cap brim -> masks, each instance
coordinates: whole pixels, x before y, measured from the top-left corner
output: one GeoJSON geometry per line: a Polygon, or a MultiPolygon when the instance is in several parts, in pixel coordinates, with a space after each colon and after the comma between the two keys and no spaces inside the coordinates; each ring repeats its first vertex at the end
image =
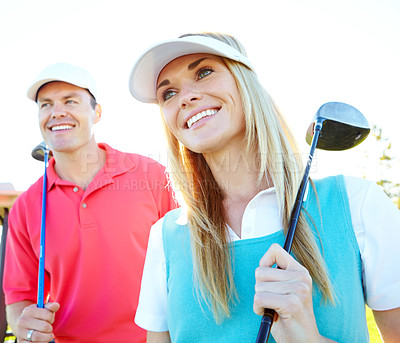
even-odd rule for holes
{"type": "Polygon", "coordinates": [[[129,84],[129,88],[131,93],[137,100],[148,103],[157,103],[156,90],[156,85],[159,74],[166,65],[173,60],[181,56],[198,53],[207,53],[228,58],[243,63],[251,69],[253,69],[248,59],[237,50],[226,43],[210,37],[200,36],[190,36],[166,41],[157,44],[151,47],[144,52],[135,63],[130,75],[129,84]]]}
{"type": "Polygon", "coordinates": [[[51,79],[44,79],[46,80],[41,80],[37,82],[36,82],[29,87],[27,94],[28,98],[34,101],[36,101],[36,98],[38,90],[45,84],[49,82],[55,81],[57,80],[51,79]]]}
{"type": "Polygon", "coordinates": [[[65,80],[63,80],[59,78],[50,78],[48,79],[41,80],[31,85],[28,90],[27,94],[28,98],[34,101],[38,100],[37,99],[37,93],[42,86],[50,82],[63,82],[68,83],[87,90],[96,100],[96,96],[89,90],[87,86],[76,82],[65,80]]]}
{"type": "Polygon", "coordinates": [[[41,87],[47,83],[56,81],[68,83],[84,89],[87,89],[92,96],[97,100],[97,93],[95,83],[93,78],[89,72],[82,68],[66,63],[57,63],[47,67],[40,73],[29,87],[27,91],[27,95],[30,100],[36,101],[37,97],[37,93],[41,87]]]}

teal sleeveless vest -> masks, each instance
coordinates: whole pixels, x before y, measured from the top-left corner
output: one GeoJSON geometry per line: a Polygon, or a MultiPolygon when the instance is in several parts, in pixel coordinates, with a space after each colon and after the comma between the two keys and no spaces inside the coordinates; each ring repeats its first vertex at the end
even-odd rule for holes
{"type": "MultiPolygon", "coordinates": [[[[175,220],[180,216],[180,209],[169,212],[165,217],[163,228],[163,239],[166,267],[168,297],[167,314],[168,326],[172,342],[177,343],[202,342],[207,343],[222,342],[255,343],[261,318],[253,312],[253,304],[255,280],[255,269],[259,266],[259,261],[272,243],[283,245],[285,237],[281,231],[267,236],[232,242],[234,279],[239,298],[232,307],[231,318],[225,320],[219,325],[215,323],[212,313],[203,299],[199,296],[193,284],[193,267],[189,233],[188,227],[175,224],[175,220]]],[[[320,241],[323,247],[323,253],[336,295],[335,305],[325,303],[317,286],[313,283],[313,305],[317,324],[320,334],[337,342],[350,343],[363,343],[369,341],[362,284],[362,270],[359,250],[352,226],[347,196],[343,176],[335,176],[313,182],[317,188],[318,199],[311,186],[304,207],[312,219],[309,223],[315,234],[317,243],[321,250],[320,241]],[[317,225],[318,235],[313,226],[317,225]]],[[[271,334],[268,343],[275,342],[271,334]]]]}

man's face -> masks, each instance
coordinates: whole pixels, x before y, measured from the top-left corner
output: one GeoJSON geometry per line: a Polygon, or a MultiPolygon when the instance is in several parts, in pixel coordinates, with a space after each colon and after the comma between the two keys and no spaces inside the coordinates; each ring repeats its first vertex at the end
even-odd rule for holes
{"type": "Polygon", "coordinates": [[[37,97],[37,102],[39,109],[39,122],[40,128],[43,138],[53,152],[73,153],[94,143],[93,126],[100,120],[101,110],[97,104],[94,110],[91,104],[91,95],[87,90],[68,83],[56,81],[45,84],[39,91],[37,97]]]}

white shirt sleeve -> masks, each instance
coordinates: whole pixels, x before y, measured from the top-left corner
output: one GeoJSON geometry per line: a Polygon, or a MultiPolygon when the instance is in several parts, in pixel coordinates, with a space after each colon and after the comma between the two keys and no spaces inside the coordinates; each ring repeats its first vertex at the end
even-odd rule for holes
{"type": "Polygon", "coordinates": [[[167,291],[166,276],[165,259],[162,236],[163,217],[151,227],[142,280],[138,306],[135,318],[135,323],[139,326],[148,331],[161,332],[168,331],[167,318],[167,291]]]}
{"type": "Polygon", "coordinates": [[[387,310],[400,307],[400,274],[399,270],[400,256],[399,241],[400,243],[400,212],[389,198],[376,183],[353,177],[346,176],[345,179],[349,200],[353,226],[355,232],[361,255],[363,270],[363,282],[367,305],[374,310],[387,310]]]}

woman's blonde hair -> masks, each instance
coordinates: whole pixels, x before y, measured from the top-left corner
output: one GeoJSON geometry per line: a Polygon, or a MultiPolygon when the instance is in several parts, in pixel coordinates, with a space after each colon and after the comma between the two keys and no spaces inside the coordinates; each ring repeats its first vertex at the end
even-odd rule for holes
{"type": "MultiPolygon", "coordinates": [[[[223,194],[202,154],[196,153],[183,146],[173,135],[164,122],[164,127],[167,138],[169,159],[172,182],[180,193],[187,211],[193,255],[194,274],[199,284],[198,290],[211,309],[217,322],[230,315],[230,307],[235,302],[236,293],[231,262],[231,254],[223,204],[223,194]]],[[[282,115],[268,94],[261,85],[255,73],[241,63],[222,58],[224,62],[234,77],[242,99],[245,119],[245,140],[246,152],[258,157],[259,179],[260,184],[270,179],[275,187],[281,213],[283,228],[287,231],[303,168],[300,154],[293,136],[282,115]]],[[[314,281],[320,288],[326,300],[333,301],[332,285],[327,274],[325,264],[312,232],[306,221],[304,213],[301,213],[297,228],[292,250],[297,259],[309,272],[314,281]]],[[[215,38],[232,46],[246,56],[246,52],[242,45],[232,36],[216,33],[188,34],[199,35],[215,38]]]]}

